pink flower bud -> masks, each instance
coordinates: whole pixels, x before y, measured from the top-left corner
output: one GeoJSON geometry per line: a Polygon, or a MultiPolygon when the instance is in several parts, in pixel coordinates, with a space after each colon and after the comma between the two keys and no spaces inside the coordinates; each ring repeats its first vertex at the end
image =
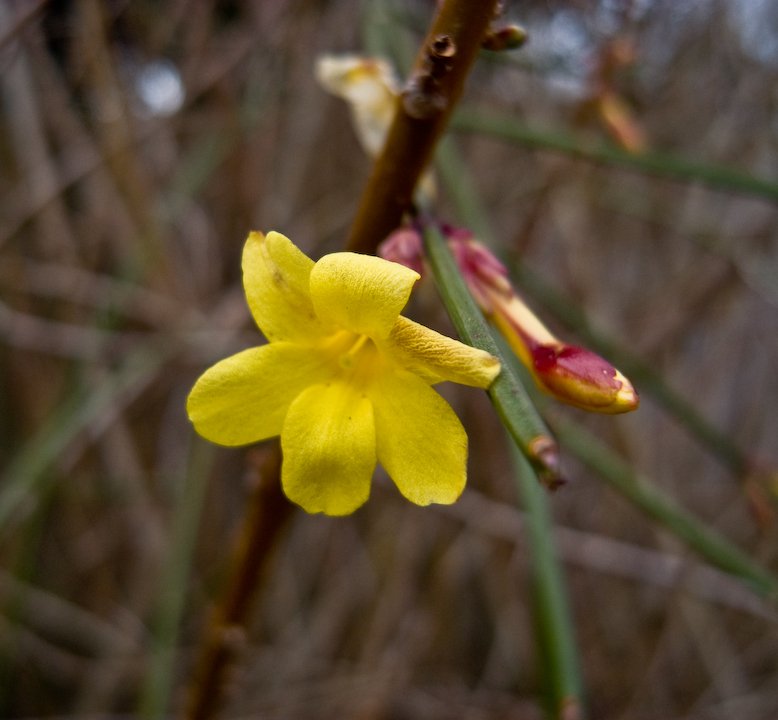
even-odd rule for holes
{"type": "Polygon", "coordinates": [[[590,411],[612,414],[627,412],[638,406],[638,395],[629,381],[612,365],[594,353],[583,348],[562,343],[554,337],[518,296],[508,280],[506,269],[487,248],[473,239],[469,231],[445,227],[444,230],[463,276],[475,300],[505,338],[532,376],[540,390],[567,404],[590,411]]]}
{"type": "Polygon", "coordinates": [[[413,270],[423,276],[424,272],[423,261],[424,254],[422,237],[418,230],[410,225],[398,229],[389,235],[379,247],[377,254],[384,259],[401,264],[413,270]]]}

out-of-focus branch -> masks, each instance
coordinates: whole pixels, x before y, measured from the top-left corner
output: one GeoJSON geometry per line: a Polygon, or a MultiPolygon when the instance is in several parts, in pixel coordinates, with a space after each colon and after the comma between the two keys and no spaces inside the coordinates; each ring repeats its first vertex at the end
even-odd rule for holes
{"type": "Polygon", "coordinates": [[[548,131],[527,127],[513,117],[466,108],[461,108],[451,122],[452,129],[464,132],[484,134],[532,149],[553,151],[592,162],[623,167],[627,169],[686,182],[696,182],[716,190],[760,197],[774,203],[778,201],[778,183],[746,174],[735,169],[687,160],[681,157],[653,152],[629,152],[612,145],[587,143],[561,131],[548,131]]]}
{"type": "Polygon", "coordinates": [[[187,720],[207,720],[216,716],[222,705],[231,671],[245,643],[247,623],[261,575],[271,551],[294,508],[283,495],[280,483],[281,454],[279,442],[275,441],[268,447],[260,467],[256,469],[257,479],[240,535],[233,550],[229,579],[220,597],[199,649],[199,657],[191,680],[183,716],[187,720]]]}
{"type": "Polygon", "coordinates": [[[0,33],[0,51],[7,45],[6,44],[18,36],[45,6],[48,0],[35,0],[16,12],[15,17],[11,18],[7,25],[0,33]]]}
{"type": "Polygon", "coordinates": [[[498,0],[444,0],[423,44],[404,90],[398,99],[397,110],[384,150],[376,162],[350,232],[347,249],[358,252],[373,253],[380,242],[400,224],[403,213],[411,207],[413,191],[420,175],[430,160],[435,146],[463,90],[466,78],[475,59],[490,21],[494,15],[498,0]]]}

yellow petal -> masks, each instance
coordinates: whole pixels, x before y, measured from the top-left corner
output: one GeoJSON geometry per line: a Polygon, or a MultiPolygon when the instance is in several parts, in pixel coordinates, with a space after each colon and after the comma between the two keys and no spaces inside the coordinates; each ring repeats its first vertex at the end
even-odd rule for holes
{"type": "Polygon", "coordinates": [[[336,323],[347,330],[377,338],[384,338],[388,336],[400,312],[407,302],[414,283],[420,277],[418,273],[401,265],[373,256],[342,252],[327,255],[317,262],[310,275],[310,289],[316,313],[325,323],[336,323]]]}
{"type": "Polygon", "coordinates": [[[187,411],[198,433],[216,443],[232,446],[251,443],[280,434],[285,416],[292,401],[308,386],[330,379],[336,370],[328,356],[313,349],[286,342],[278,342],[244,351],[224,360],[207,370],[198,380],[187,399],[187,411]]]}
{"type": "Polygon", "coordinates": [[[451,504],[458,498],[464,488],[466,479],[467,437],[464,429],[449,404],[420,378],[408,371],[385,372],[376,379],[369,391],[375,415],[377,457],[403,495],[416,504],[425,505],[432,503],[451,504]]]}
{"type": "Polygon", "coordinates": [[[258,232],[251,232],[244,248],[242,265],[244,286],[249,306],[257,324],[269,340],[292,340],[300,342],[309,342],[318,338],[326,331],[316,315],[310,296],[309,279],[314,263],[284,236],[276,232],[270,232],[266,236],[258,232]]]}
{"type": "Polygon", "coordinates": [[[482,388],[488,388],[500,372],[500,364],[497,358],[486,352],[472,347],[438,333],[399,315],[387,340],[382,343],[382,348],[396,363],[433,383],[445,380],[482,388]]]}
{"type": "Polygon", "coordinates": [[[342,381],[336,381],[329,384],[319,384],[308,388],[294,400],[285,419],[281,436],[283,456],[282,483],[285,494],[309,513],[323,512],[329,515],[343,515],[351,513],[363,504],[369,496],[370,484],[376,461],[375,431],[372,403],[352,386],[342,381]]]}

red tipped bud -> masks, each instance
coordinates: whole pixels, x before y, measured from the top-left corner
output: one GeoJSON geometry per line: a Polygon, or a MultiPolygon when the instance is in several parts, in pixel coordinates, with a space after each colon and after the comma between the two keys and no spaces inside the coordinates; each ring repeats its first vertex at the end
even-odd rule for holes
{"type": "Polygon", "coordinates": [[[613,413],[627,412],[638,407],[638,396],[631,384],[618,370],[605,360],[592,352],[580,347],[560,344],[556,346],[540,345],[532,353],[534,364],[534,371],[533,375],[541,379],[547,391],[562,401],[580,408],[596,412],[613,413]]]}
{"type": "MultiPolygon", "coordinates": [[[[540,390],[567,404],[590,411],[611,414],[624,413],[638,408],[638,396],[630,382],[612,365],[591,351],[563,343],[556,339],[518,296],[509,281],[507,269],[485,246],[474,240],[470,231],[445,225],[440,227],[449,241],[449,245],[471,293],[480,307],[505,338],[532,376],[540,390]]],[[[415,227],[407,226],[394,231],[378,249],[378,254],[385,259],[402,264],[423,275],[423,244],[420,232],[415,227]]]]}
{"type": "Polygon", "coordinates": [[[562,402],[589,411],[612,414],[627,412],[638,408],[638,396],[630,382],[612,365],[594,353],[583,348],[562,343],[554,337],[518,296],[508,280],[506,269],[485,246],[471,239],[470,232],[446,229],[450,244],[464,278],[476,301],[503,335],[519,358],[532,375],[539,389],[562,402]]]}

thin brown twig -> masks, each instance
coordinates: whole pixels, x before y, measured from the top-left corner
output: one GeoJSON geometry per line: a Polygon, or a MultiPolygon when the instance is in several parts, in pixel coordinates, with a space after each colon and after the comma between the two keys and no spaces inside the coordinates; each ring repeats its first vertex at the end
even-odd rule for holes
{"type": "Polygon", "coordinates": [[[47,4],[48,0],[36,0],[23,7],[22,11],[18,11],[15,17],[11,19],[8,25],[0,35],[0,51],[4,48],[6,44],[12,40],[23,31],[26,26],[30,23],[43,8],[47,4]]]}
{"type": "Polygon", "coordinates": [[[228,583],[214,611],[208,628],[201,643],[199,657],[190,683],[184,717],[188,720],[207,720],[214,717],[221,707],[232,670],[245,642],[246,628],[253,600],[270,553],[287,521],[292,515],[293,507],[282,493],[280,482],[281,455],[280,442],[274,441],[265,451],[256,472],[256,483],[239,537],[233,552],[228,583]]]}
{"type": "Polygon", "coordinates": [[[446,0],[441,6],[421,49],[404,90],[398,99],[396,113],[383,152],[376,162],[350,231],[348,250],[373,254],[379,243],[399,225],[403,214],[411,208],[413,192],[418,179],[430,160],[436,143],[445,128],[449,117],[463,90],[466,79],[497,6],[497,0],[474,2],[470,0],[446,0]]]}

